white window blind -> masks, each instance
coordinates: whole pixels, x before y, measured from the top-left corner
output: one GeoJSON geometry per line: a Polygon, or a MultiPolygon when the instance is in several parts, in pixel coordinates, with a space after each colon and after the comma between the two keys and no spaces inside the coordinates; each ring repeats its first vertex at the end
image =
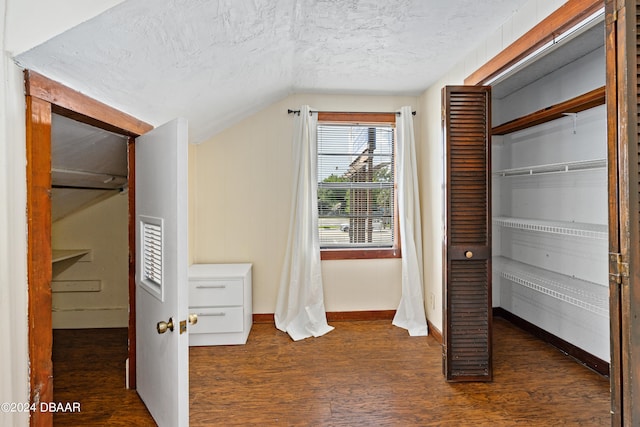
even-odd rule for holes
{"type": "Polygon", "coordinates": [[[394,227],[395,221],[394,166],[394,127],[390,125],[361,125],[319,124],[317,129],[318,149],[318,203],[320,248],[391,248],[395,245],[394,227]]]}

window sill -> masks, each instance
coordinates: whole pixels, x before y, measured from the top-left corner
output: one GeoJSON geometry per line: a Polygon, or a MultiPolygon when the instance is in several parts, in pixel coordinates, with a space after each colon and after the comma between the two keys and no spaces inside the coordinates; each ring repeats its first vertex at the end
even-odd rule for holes
{"type": "Polygon", "coordinates": [[[399,248],[391,249],[321,249],[321,260],[341,260],[364,259],[401,258],[401,251],[399,248]]]}

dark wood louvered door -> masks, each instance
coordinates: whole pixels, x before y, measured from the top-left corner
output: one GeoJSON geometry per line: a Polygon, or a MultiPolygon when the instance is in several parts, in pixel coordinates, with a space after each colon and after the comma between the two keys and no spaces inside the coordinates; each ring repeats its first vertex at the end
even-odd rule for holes
{"type": "Polygon", "coordinates": [[[606,0],[606,96],[607,100],[609,192],[609,302],[611,354],[610,370],[611,388],[611,425],[616,426],[636,426],[640,425],[640,343],[640,230],[640,115],[640,70],[637,65],[640,52],[640,2],[629,0],[606,0]]]}
{"type": "Polygon", "coordinates": [[[448,86],[443,89],[443,114],[445,197],[445,223],[443,253],[444,326],[443,331],[443,372],[448,381],[492,381],[491,334],[492,308],[491,299],[491,223],[490,112],[491,92],[489,87],[475,86],[448,86]]]}

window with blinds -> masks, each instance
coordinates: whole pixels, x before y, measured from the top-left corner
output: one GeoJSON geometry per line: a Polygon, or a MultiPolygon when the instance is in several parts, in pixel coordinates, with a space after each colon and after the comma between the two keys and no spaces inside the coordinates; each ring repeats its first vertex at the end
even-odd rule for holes
{"type": "Polygon", "coordinates": [[[395,170],[394,153],[394,127],[390,125],[332,124],[319,123],[317,129],[318,153],[318,206],[320,246],[324,249],[348,249],[395,248],[395,213],[394,174],[395,170]]]}

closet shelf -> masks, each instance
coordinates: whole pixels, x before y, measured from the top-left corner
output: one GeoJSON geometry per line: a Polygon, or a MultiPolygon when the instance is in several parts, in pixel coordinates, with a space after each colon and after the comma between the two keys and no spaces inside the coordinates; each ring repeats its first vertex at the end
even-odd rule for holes
{"type": "Polygon", "coordinates": [[[605,104],[605,87],[601,87],[566,101],[551,106],[492,128],[492,135],[503,135],[525,129],[564,117],[567,113],[576,113],[605,104]]]}
{"type": "Polygon", "coordinates": [[[61,261],[74,258],[78,258],[90,252],[90,249],[52,249],[52,263],[60,262],[61,261]]]}
{"type": "Polygon", "coordinates": [[[493,217],[493,225],[495,226],[546,233],[603,240],[608,240],[608,229],[607,225],[583,223],[554,221],[506,217],[493,217]]]}
{"type": "Polygon", "coordinates": [[[582,171],[596,169],[603,169],[607,167],[607,159],[590,159],[592,160],[587,160],[549,164],[537,165],[493,171],[491,175],[504,177],[525,176],[558,173],[582,171]]]}
{"type": "Polygon", "coordinates": [[[609,311],[608,304],[608,287],[539,268],[503,257],[493,257],[493,264],[494,274],[520,285],[552,297],[559,300],[584,309],[590,312],[607,318],[609,311]]]}

